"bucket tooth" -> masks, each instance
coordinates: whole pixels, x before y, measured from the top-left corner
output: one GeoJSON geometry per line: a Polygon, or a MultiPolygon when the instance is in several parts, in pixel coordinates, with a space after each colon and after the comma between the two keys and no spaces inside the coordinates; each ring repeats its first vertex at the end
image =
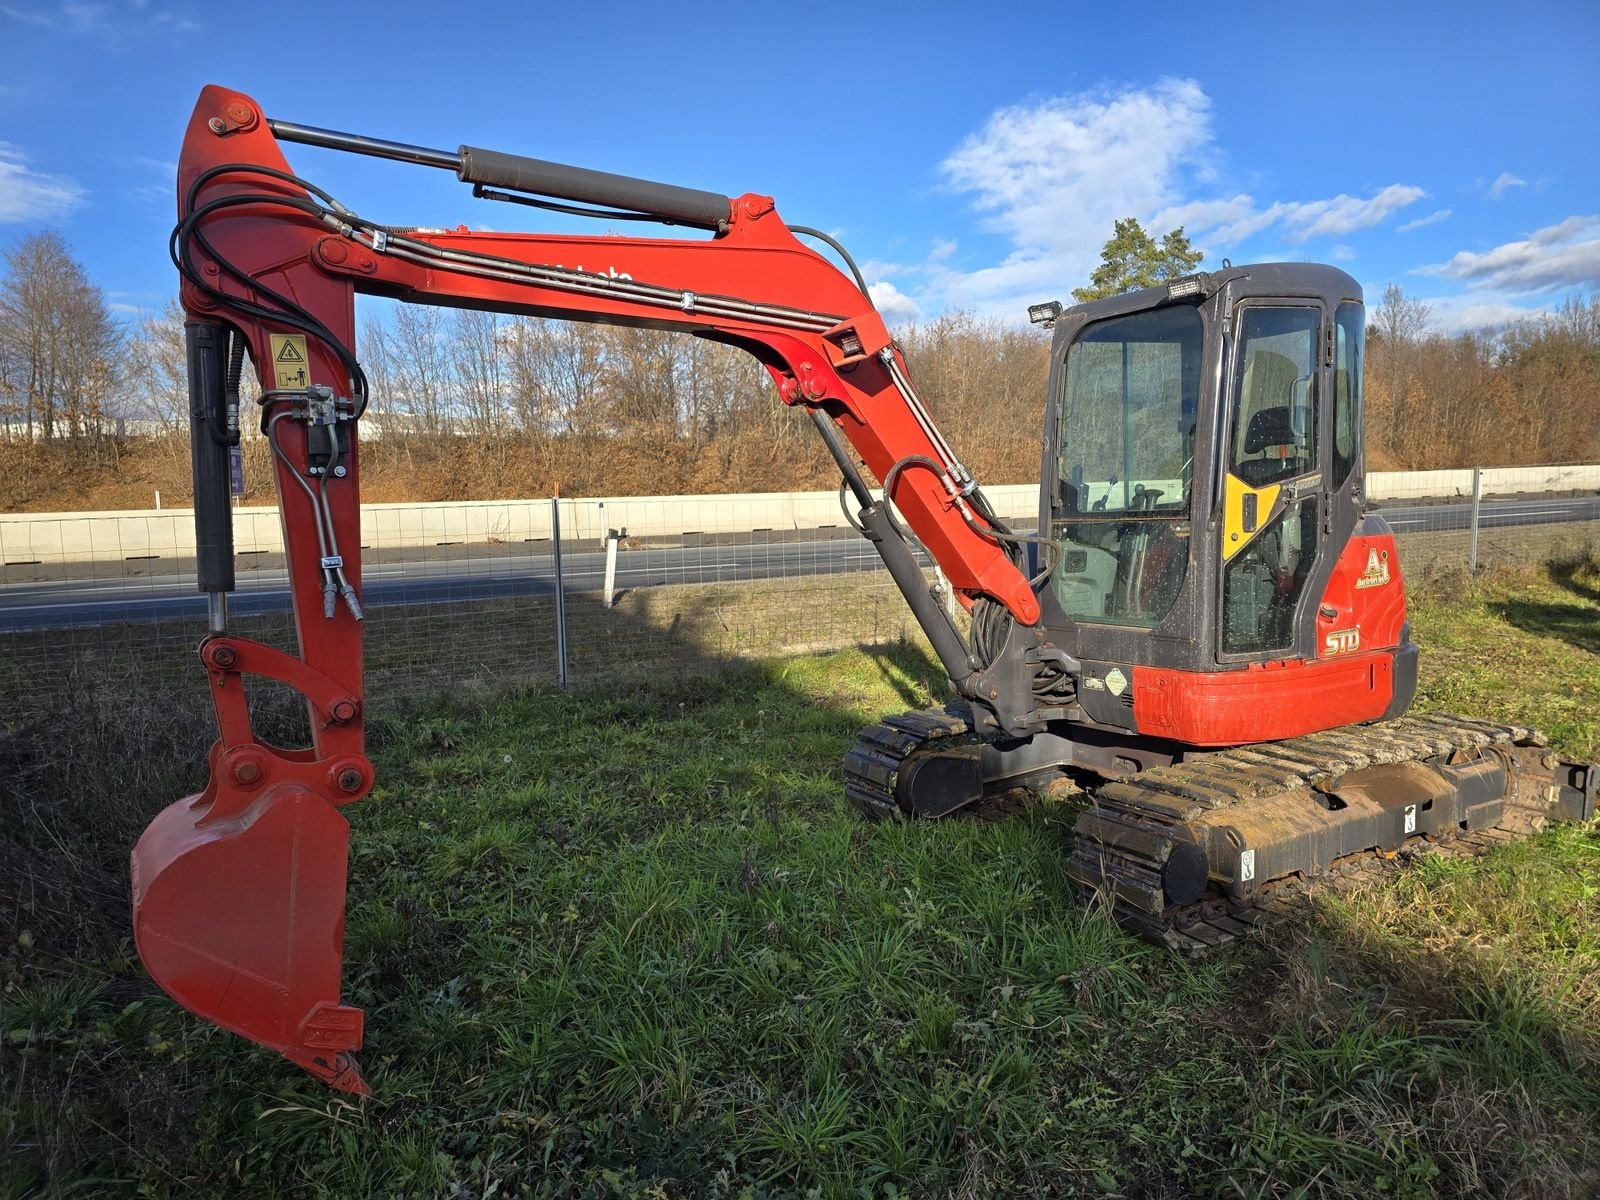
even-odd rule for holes
{"type": "Polygon", "coordinates": [[[365,1096],[373,1093],[364,1079],[353,1055],[343,1051],[330,1055],[310,1052],[292,1047],[281,1051],[285,1057],[321,1080],[331,1088],[351,1094],[365,1096]]]}

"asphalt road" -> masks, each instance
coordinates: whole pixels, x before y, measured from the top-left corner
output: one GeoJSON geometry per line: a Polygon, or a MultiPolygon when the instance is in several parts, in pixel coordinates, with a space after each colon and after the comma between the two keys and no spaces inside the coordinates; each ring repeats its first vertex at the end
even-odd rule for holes
{"type": "MultiPolygon", "coordinates": [[[[812,542],[764,543],[622,550],[617,557],[616,587],[621,591],[668,584],[701,584],[868,571],[882,567],[877,553],[867,541],[854,537],[812,542]]],[[[0,587],[0,633],[203,615],[207,607],[190,574],[30,583],[0,587]]],[[[554,593],[554,560],[550,553],[373,563],[363,568],[362,602],[366,608],[459,602],[554,593]]],[[[229,613],[242,616],[289,609],[290,603],[286,570],[239,571],[238,589],[229,596],[229,613]]],[[[563,553],[562,570],[567,592],[599,592],[604,586],[604,552],[563,553]]]]}
{"type": "MultiPolygon", "coordinates": [[[[671,584],[703,584],[879,570],[879,556],[864,539],[848,537],[813,541],[765,542],[626,550],[619,552],[616,585],[621,590],[671,584]]],[[[0,585],[0,633],[204,615],[206,599],[194,590],[193,577],[174,575],[0,585]]],[[[555,580],[553,558],[547,554],[525,553],[369,564],[364,571],[363,603],[368,607],[447,603],[552,593],[555,580]]],[[[1480,528],[1486,530],[1600,520],[1600,496],[1485,500],[1480,511],[1480,528]]],[[[1386,505],[1379,511],[1399,534],[1469,528],[1470,504],[1464,502],[1386,505]]],[[[282,569],[239,572],[239,590],[230,596],[230,611],[240,616],[288,609],[287,575],[282,569]]],[[[563,574],[568,591],[597,592],[603,587],[603,552],[564,553],[563,574]]]]}
{"type": "MultiPolygon", "coordinates": [[[[1498,529],[1513,526],[1546,525],[1582,521],[1600,520],[1600,496],[1584,495],[1545,498],[1494,499],[1481,502],[1479,522],[1480,529],[1498,529]]],[[[1424,504],[1395,502],[1381,505],[1377,511],[1398,533],[1437,532],[1469,529],[1471,519],[1470,502],[1457,502],[1424,504]]]]}

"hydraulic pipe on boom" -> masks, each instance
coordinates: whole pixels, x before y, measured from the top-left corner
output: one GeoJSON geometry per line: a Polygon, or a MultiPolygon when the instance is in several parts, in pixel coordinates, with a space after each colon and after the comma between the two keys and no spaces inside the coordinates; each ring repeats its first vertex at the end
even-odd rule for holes
{"type": "Polygon", "coordinates": [[[211,85],[202,92],[186,135],[178,171],[179,221],[171,242],[189,325],[197,531],[202,549],[201,588],[212,598],[210,630],[200,647],[221,729],[206,790],[161,812],[133,850],[135,941],[152,976],[188,1009],[282,1053],[338,1089],[366,1089],[352,1055],[362,1042],[362,1012],[339,1002],[348,827],[338,808],[366,796],[374,776],[364,751],[359,544],[359,421],[368,399],[355,349],[354,296],[359,292],[416,302],[683,331],[748,350],[768,369],[785,403],[807,407],[858,506],[863,533],[873,540],[956,685],[991,731],[1022,737],[1042,725],[1026,657],[1042,640],[1039,600],[1022,568],[1021,542],[995,516],[925,410],[898,350],[862,287],[797,239],[765,195],[725,196],[463,146],[453,153],[272,120],[247,96],[211,85]],[[288,141],[454,171],[477,195],[618,220],[651,220],[710,232],[703,240],[421,231],[367,221],[291,170],[279,144],[288,141]],[[263,384],[260,420],[273,452],[300,655],[288,655],[228,631],[225,598],[233,583],[225,462],[232,380],[230,346],[247,349],[263,384]],[[252,731],[241,681],[253,673],[299,690],[311,716],[311,747],[290,750],[265,744],[252,731]],[[1003,629],[999,641],[969,644],[931,592],[890,501],[985,630],[1003,629]],[[886,487],[875,500],[846,442],[886,487]]]}
{"type": "Polygon", "coordinates": [[[463,145],[456,153],[268,119],[268,128],[280,140],[452,170],[461,181],[474,185],[475,195],[490,187],[604,206],[671,224],[679,224],[711,230],[725,229],[730,219],[731,199],[718,193],[697,190],[463,145]]]}

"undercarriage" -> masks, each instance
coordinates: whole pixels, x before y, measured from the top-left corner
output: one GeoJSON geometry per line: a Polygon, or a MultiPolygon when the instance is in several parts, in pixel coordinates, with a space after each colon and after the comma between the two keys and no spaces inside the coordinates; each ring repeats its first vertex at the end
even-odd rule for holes
{"type": "Polygon", "coordinates": [[[896,716],[863,730],[843,764],[848,800],[872,819],[937,818],[957,814],[997,815],[1045,794],[1084,793],[1067,871],[1077,883],[1107,904],[1120,924],[1159,944],[1190,954],[1223,944],[1295,911],[1295,900],[1320,878],[1374,870],[1427,852],[1476,853],[1559,822],[1594,818],[1600,767],[1564,760],[1536,730],[1447,715],[1411,717],[1219,751],[1188,751],[1160,744],[1119,746],[1096,742],[1088,730],[1014,746],[978,741],[961,704],[896,716]]]}

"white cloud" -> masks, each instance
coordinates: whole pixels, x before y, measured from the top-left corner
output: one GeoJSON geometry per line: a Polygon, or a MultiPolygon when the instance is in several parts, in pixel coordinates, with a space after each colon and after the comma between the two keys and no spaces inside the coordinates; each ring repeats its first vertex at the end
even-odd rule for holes
{"type": "Polygon", "coordinates": [[[1418,218],[1397,227],[1396,232],[1403,233],[1442,222],[1452,216],[1452,209],[1440,209],[1424,217],[1418,218]]]}
{"type": "Polygon", "coordinates": [[[885,322],[891,326],[917,321],[922,315],[919,306],[909,297],[900,292],[892,282],[880,281],[869,284],[868,293],[885,322]]]}
{"type": "Polygon", "coordinates": [[[1176,202],[1179,173],[1200,164],[1199,152],[1210,144],[1208,98],[1194,80],[1166,79],[1148,89],[1076,95],[997,111],[980,131],[967,138],[941,165],[946,178],[959,190],[975,194],[974,206],[988,215],[987,224],[1006,235],[1014,249],[1002,264],[971,272],[941,271],[939,281],[956,302],[986,310],[1018,308],[1018,294],[1062,289],[1089,274],[1116,218],[1147,214],[1176,202]]]}
{"type": "Polygon", "coordinates": [[[153,172],[165,178],[175,177],[178,169],[178,162],[174,159],[163,159],[137,155],[107,154],[99,156],[101,160],[120,167],[129,167],[153,172]]]}
{"type": "Polygon", "coordinates": [[[1508,172],[1502,172],[1488,188],[1487,193],[1491,200],[1498,200],[1511,187],[1527,187],[1527,181],[1508,172]]]}
{"type": "Polygon", "coordinates": [[[1064,213],[1083,213],[1101,238],[1111,222],[1094,220],[1100,214],[1148,213],[1171,202],[1177,168],[1198,160],[1197,152],[1210,142],[1208,98],[1194,80],[1167,79],[1146,91],[1131,90],[1114,96],[1086,95],[1050,100],[1031,107],[1014,107],[995,112],[981,132],[971,136],[942,164],[945,174],[959,189],[977,193],[976,207],[993,214],[991,223],[1027,244],[1074,249],[1082,247],[1081,221],[1062,221],[1064,213]]]}
{"type": "Polygon", "coordinates": [[[1289,241],[1299,243],[1318,236],[1338,236],[1376,225],[1398,210],[1426,196],[1424,189],[1409,185],[1390,184],[1367,199],[1342,194],[1329,199],[1298,202],[1279,202],[1258,210],[1251,196],[1240,194],[1228,200],[1192,202],[1157,213],[1152,222],[1161,229],[1180,224],[1193,233],[1205,236],[1209,244],[1219,247],[1231,246],[1275,226],[1289,241]]]}
{"type": "Polygon", "coordinates": [[[1327,257],[1330,261],[1345,262],[1353,260],[1356,256],[1354,249],[1348,245],[1337,244],[1330,247],[1327,251],[1327,257]]]}
{"type": "Polygon", "coordinates": [[[74,34],[102,32],[113,18],[110,7],[102,3],[85,3],[79,2],[48,6],[28,5],[0,5],[0,13],[19,21],[74,34]]]}
{"type": "Polygon", "coordinates": [[[139,204],[164,204],[172,202],[174,187],[169,184],[145,184],[127,188],[123,194],[129,199],[139,204]]]}
{"type": "Polygon", "coordinates": [[[1391,183],[1369,199],[1361,199],[1342,194],[1329,200],[1272,206],[1285,209],[1282,219],[1289,228],[1291,240],[1302,241],[1318,235],[1341,235],[1378,224],[1395,212],[1425,197],[1427,193],[1419,187],[1391,183]]]}
{"type": "Polygon", "coordinates": [[[1264,228],[1271,221],[1256,210],[1253,198],[1245,194],[1239,194],[1227,199],[1190,201],[1166,208],[1156,214],[1151,223],[1160,229],[1182,226],[1187,232],[1209,231],[1220,244],[1230,244],[1264,228]]]}
{"type": "Polygon", "coordinates": [[[882,279],[898,275],[904,275],[916,268],[906,263],[890,260],[874,258],[868,258],[859,264],[860,269],[864,276],[874,279],[882,279]]]}
{"type": "Polygon", "coordinates": [[[1134,215],[1156,236],[1182,224],[1195,246],[1217,252],[1271,229],[1275,240],[1298,244],[1319,237],[1339,237],[1377,224],[1427,194],[1419,187],[1395,182],[1365,197],[1340,194],[1331,198],[1258,204],[1250,194],[1205,196],[1221,156],[1210,126],[1210,100],[1195,80],[1166,78],[1148,88],[1079,94],[1000,110],[944,160],[942,172],[955,189],[973,194],[973,205],[1010,244],[1003,261],[976,269],[957,270],[950,255],[921,264],[925,287],[909,289],[925,305],[948,303],[976,309],[980,315],[1018,314],[1027,302],[1063,293],[1089,276],[1117,219],[1134,215]]]}
{"type": "Polygon", "coordinates": [[[1430,329],[1448,335],[1502,328],[1520,321],[1538,318],[1549,312],[1549,308],[1517,306],[1504,298],[1490,293],[1468,292],[1459,295],[1427,299],[1430,329]]]}
{"type": "Polygon", "coordinates": [[[1420,268],[1418,273],[1455,279],[1476,287],[1493,288],[1516,296],[1566,288],[1600,288],[1600,214],[1575,215],[1559,223],[1539,229],[1525,239],[1504,243],[1482,253],[1459,252],[1447,262],[1420,268]]]}
{"type": "Polygon", "coordinates": [[[68,215],[82,204],[85,194],[84,189],[70,178],[36,172],[27,167],[25,156],[16,146],[0,141],[0,223],[48,220],[68,215]]]}

